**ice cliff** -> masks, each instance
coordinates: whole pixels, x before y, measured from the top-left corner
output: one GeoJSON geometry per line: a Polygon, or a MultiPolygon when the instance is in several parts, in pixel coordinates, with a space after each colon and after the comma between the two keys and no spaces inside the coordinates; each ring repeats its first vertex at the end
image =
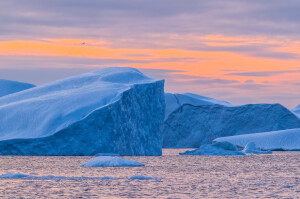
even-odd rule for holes
{"type": "Polygon", "coordinates": [[[35,87],[34,85],[26,83],[14,81],[2,79],[0,79],[0,97],[8,95],[14,93],[31,88],[35,87]]]}
{"type": "Polygon", "coordinates": [[[300,121],[298,117],[280,104],[252,104],[240,106],[225,106],[216,104],[214,105],[204,105],[198,106],[187,104],[181,106],[170,114],[164,123],[163,130],[163,147],[170,148],[196,148],[203,144],[210,144],[215,138],[242,134],[246,134],[295,128],[300,128],[300,121]]]}
{"type": "Polygon", "coordinates": [[[233,106],[229,103],[224,101],[218,100],[211,98],[191,93],[186,93],[180,94],[174,93],[165,93],[165,97],[166,109],[165,119],[174,111],[184,104],[188,104],[196,106],[207,105],[213,105],[217,104],[227,106],[233,106]]]}
{"type": "Polygon", "coordinates": [[[162,138],[161,129],[164,118],[165,107],[164,96],[164,81],[150,79],[134,68],[107,68],[61,80],[45,85],[36,87],[22,92],[0,98],[0,155],[94,155],[98,153],[116,153],[122,155],[161,155],[162,138]]]}
{"type": "Polygon", "coordinates": [[[225,137],[221,137],[214,140],[214,142],[223,142],[225,141],[241,147],[245,147],[249,142],[253,142],[258,147],[265,150],[300,150],[300,128],[296,128],[298,129],[293,129],[277,131],[258,133],[242,135],[233,136],[225,137]]]}

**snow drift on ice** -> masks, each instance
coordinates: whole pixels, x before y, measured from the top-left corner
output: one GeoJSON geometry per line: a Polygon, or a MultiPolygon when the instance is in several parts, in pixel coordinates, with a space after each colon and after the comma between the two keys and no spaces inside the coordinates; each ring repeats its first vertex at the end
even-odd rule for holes
{"type": "Polygon", "coordinates": [[[251,134],[233,136],[225,137],[221,137],[214,140],[214,142],[222,142],[226,141],[238,146],[245,147],[249,142],[253,142],[258,147],[265,150],[300,150],[300,128],[296,129],[293,129],[277,131],[268,132],[251,134]]]}

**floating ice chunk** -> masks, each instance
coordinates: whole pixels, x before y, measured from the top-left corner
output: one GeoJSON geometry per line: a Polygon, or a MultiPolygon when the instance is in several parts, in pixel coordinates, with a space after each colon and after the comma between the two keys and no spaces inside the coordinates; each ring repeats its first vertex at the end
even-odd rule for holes
{"type": "Polygon", "coordinates": [[[242,151],[242,152],[247,153],[263,154],[271,154],[272,152],[273,151],[266,150],[262,150],[259,148],[255,146],[257,145],[253,142],[249,142],[242,151]]]}
{"type": "Polygon", "coordinates": [[[57,176],[50,175],[44,176],[38,176],[28,175],[20,173],[6,173],[8,174],[4,174],[0,175],[0,179],[17,179],[34,180],[52,180],[56,181],[65,180],[116,180],[120,178],[110,177],[106,177],[108,176],[102,177],[85,177],[83,176],[79,177],[75,177],[57,176]]]}
{"type": "Polygon", "coordinates": [[[29,175],[27,175],[20,173],[6,173],[8,174],[4,174],[0,175],[0,179],[17,179],[22,178],[29,177],[29,175]]]}
{"type": "Polygon", "coordinates": [[[200,146],[200,148],[191,151],[187,151],[183,153],[180,153],[180,155],[245,155],[245,153],[238,151],[237,147],[232,144],[228,142],[221,142],[213,144],[208,144],[200,146]]]}
{"type": "Polygon", "coordinates": [[[145,166],[145,165],[136,161],[123,159],[118,157],[102,156],[100,156],[93,159],[92,159],[85,163],[80,166],[85,167],[136,167],[145,166]]]}
{"type": "Polygon", "coordinates": [[[296,128],[298,129],[293,129],[278,131],[274,131],[261,133],[249,134],[233,136],[223,137],[218,138],[213,141],[215,142],[225,142],[223,141],[229,142],[237,146],[244,147],[250,142],[254,142],[256,146],[264,150],[300,150],[300,128],[296,128]]]}
{"type": "Polygon", "coordinates": [[[142,175],[134,175],[132,176],[128,179],[133,180],[152,180],[159,181],[159,179],[155,177],[146,176],[142,175]]]}
{"type": "Polygon", "coordinates": [[[120,154],[114,153],[98,153],[94,156],[120,156],[120,154]]]}

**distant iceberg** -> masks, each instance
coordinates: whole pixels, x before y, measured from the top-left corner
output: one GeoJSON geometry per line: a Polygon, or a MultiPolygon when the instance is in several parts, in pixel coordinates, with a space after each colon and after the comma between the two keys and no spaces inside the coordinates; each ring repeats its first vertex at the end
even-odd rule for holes
{"type": "Polygon", "coordinates": [[[85,163],[80,166],[85,167],[136,167],[145,166],[145,165],[136,161],[123,159],[124,158],[105,156],[101,156],[94,158],[85,163]]]}
{"type": "Polygon", "coordinates": [[[296,129],[293,129],[277,131],[260,133],[249,134],[225,137],[221,137],[214,140],[214,142],[223,142],[225,141],[241,147],[245,147],[249,142],[253,142],[258,147],[265,150],[300,150],[300,128],[296,129]]]}
{"type": "Polygon", "coordinates": [[[245,155],[245,153],[238,151],[237,147],[232,144],[228,142],[217,142],[219,143],[212,144],[208,144],[202,145],[197,149],[191,151],[187,151],[183,153],[180,153],[180,155],[218,155],[222,156],[227,155],[245,155]]]}
{"type": "Polygon", "coordinates": [[[258,148],[254,142],[251,142],[247,143],[243,150],[241,151],[245,153],[261,154],[271,154],[272,152],[273,151],[266,150],[262,150],[259,148],[258,148]]]}
{"type": "Polygon", "coordinates": [[[209,105],[213,105],[217,104],[225,106],[232,106],[229,102],[218,100],[211,98],[191,93],[185,93],[181,94],[175,93],[165,93],[165,97],[166,109],[165,119],[167,119],[167,118],[170,114],[181,106],[185,104],[194,105],[194,106],[209,105]]]}
{"type": "Polygon", "coordinates": [[[181,106],[170,114],[164,123],[163,130],[163,147],[168,148],[196,148],[203,144],[207,144],[212,143],[213,140],[219,137],[263,132],[297,128],[300,128],[300,120],[296,115],[280,104],[251,104],[240,106],[225,106],[217,104],[213,105],[204,105],[198,106],[187,104],[181,106]]]}
{"type": "Polygon", "coordinates": [[[107,68],[68,78],[0,98],[0,155],[94,155],[98,153],[111,153],[123,155],[161,155],[162,141],[161,129],[164,118],[165,109],[164,92],[164,80],[157,81],[147,77],[137,70],[132,68],[114,67],[116,68],[107,68]]]}
{"type": "Polygon", "coordinates": [[[300,105],[298,105],[294,110],[293,108],[293,112],[296,113],[300,118],[300,105]]]}
{"type": "Polygon", "coordinates": [[[36,86],[31,84],[20,82],[14,81],[2,79],[0,79],[0,97],[1,97],[14,93],[18,92],[31,88],[35,87],[36,86]]]}

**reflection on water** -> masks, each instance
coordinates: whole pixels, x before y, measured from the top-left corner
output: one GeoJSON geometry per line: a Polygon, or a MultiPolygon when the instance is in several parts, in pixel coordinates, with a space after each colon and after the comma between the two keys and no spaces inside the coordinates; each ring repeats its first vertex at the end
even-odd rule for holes
{"type": "Polygon", "coordinates": [[[300,198],[300,152],[278,152],[268,155],[230,156],[179,156],[178,153],[186,150],[184,149],[166,149],[161,157],[156,156],[140,157],[125,157],[145,164],[145,167],[123,168],[84,168],[79,166],[93,157],[63,157],[59,156],[55,157],[18,156],[0,156],[0,174],[9,173],[21,173],[42,176],[48,175],[72,177],[99,177],[108,176],[122,178],[117,180],[60,180],[60,181],[48,180],[0,179],[0,196],[10,198],[111,198],[300,198]],[[149,180],[128,180],[131,175],[144,175],[159,178],[161,181],[149,180]]]}

